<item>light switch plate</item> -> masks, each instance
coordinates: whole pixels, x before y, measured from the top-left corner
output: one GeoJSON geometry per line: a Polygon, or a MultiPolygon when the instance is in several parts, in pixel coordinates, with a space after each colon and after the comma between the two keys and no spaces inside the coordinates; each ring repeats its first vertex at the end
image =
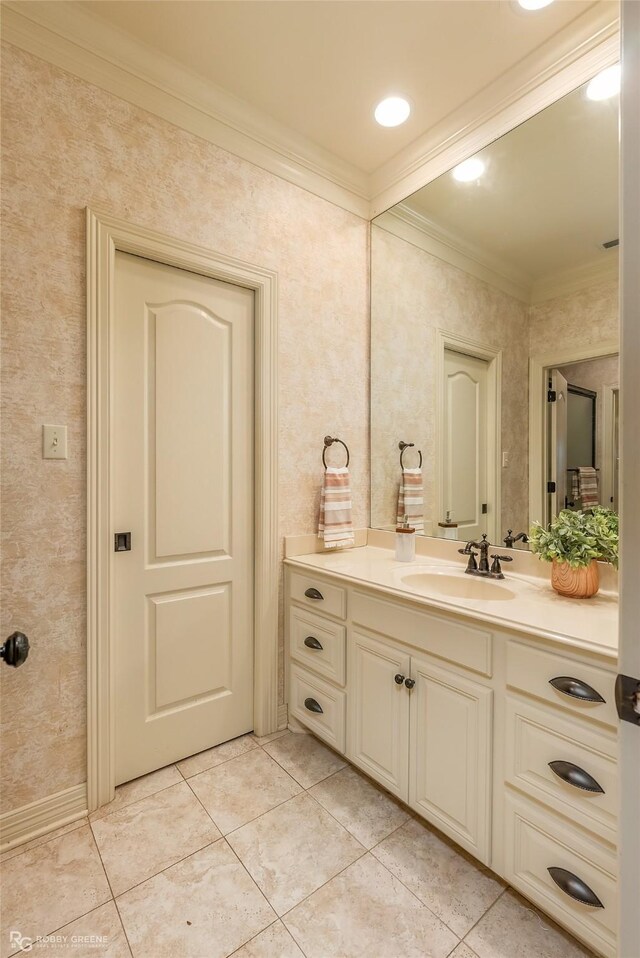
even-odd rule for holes
{"type": "Polygon", "coordinates": [[[43,459],[67,459],[67,427],[64,425],[43,425],[43,459]]]}

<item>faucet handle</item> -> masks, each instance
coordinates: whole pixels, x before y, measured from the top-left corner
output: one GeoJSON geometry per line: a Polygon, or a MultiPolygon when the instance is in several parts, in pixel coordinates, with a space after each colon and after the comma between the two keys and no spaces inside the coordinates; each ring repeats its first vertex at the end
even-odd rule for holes
{"type": "Polygon", "coordinates": [[[501,565],[501,561],[505,561],[509,562],[513,561],[513,557],[497,554],[492,554],[491,557],[494,560],[491,567],[491,573],[498,576],[502,575],[501,565]]]}

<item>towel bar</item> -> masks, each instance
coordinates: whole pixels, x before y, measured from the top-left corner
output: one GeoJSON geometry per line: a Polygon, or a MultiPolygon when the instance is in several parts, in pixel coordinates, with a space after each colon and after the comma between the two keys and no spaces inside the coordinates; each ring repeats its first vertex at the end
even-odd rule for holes
{"type": "Polygon", "coordinates": [[[322,459],[325,470],[327,469],[326,456],[326,451],[328,447],[337,442],[343,446],[346,452],[347,460],[346,458],[345,468],[349,466],[350,458],[349,450],[345,442],[336,437],[327,436],[324,437],[324,447],[322,455],[322,459]]]}

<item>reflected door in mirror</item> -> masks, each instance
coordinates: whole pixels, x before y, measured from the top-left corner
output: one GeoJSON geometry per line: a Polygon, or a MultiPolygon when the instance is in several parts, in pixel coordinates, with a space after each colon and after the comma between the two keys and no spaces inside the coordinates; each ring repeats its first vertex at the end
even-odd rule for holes
{"type": "Polygon", "coordinates": [[[488,362],[447,349],[445,353],[445,372],[443,412],[444,424],[443,500],[444,512],[449,511],[458,524],[458,538],[468,540],[478,538],[487,531],[487,451],[488,393],[487,384],[488,362]]]}

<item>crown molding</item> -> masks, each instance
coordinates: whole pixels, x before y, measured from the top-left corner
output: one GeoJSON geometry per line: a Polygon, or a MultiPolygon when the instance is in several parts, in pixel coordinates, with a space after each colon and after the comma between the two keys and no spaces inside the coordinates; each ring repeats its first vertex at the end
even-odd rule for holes
{"type": "Polygon", "coordinates": [[[530,303],[535,304],[573,294],[600,284],[618,281],[619,277],[619,262],[618,249],[602,252],[603,259],[548,275],[533,283],[531,290],[530,303]]]}
{"type": "Polygon", "coordinates": [[[166,56],[97,17],[88,9],[64,0],[43,5],[14,0],[2,0],[3,39],[44,60],[170,122],[287,181],[364,218],[371,219],[583,83],[601,69],[619,59],[618,3],[602,0],[439,123],[371,175],[336,156],[239,99],[205,81],[166,56]]]}
{"type": "Polygon", "coordinates": [[[507,266],[498,257],[494,257],[440,227],[427,217],[404,204],[400,204],[375,219],[374,225],[378,226],[432,255],[527,304],[530,302],[531,278],[516,268],[507,266]]]}
{"type": "Polygon", "coordinates": [[[376,218],[374,224],[434,256],[492,286],[528,305],[538,304],[548,300],[570,295],[603,283],[616,281],[618,277],[618,249],[602,252],[602,258],[574,267],[558,271],[535,280],[525,272],[503,262],[500,258],[487,253],[482,247],[473,245],[457,235],[445,230],[427,217],[404,204],[400,204],[376,218]]]}
{"type": "Polygon", "coordinates": [[[610,0],[600,1],[540,47],[482,90],[474,97],[424,134],[371,175],[371,219],[402,200],[582,84],[602,69],[620,59],[620,41],[618,5],[610,0]]]}
{"type": "Polygon", "coordinates": [[[6,1],[2,3],[2,31],[4,40],[70,73],[102,88],[306,190],[364,218],[369,214],[369,178],[367,174],[262,113],[244,101],[201,79],[168,57],[100,19],[88,10],[63,0],[44,5],[6,1]]]}

